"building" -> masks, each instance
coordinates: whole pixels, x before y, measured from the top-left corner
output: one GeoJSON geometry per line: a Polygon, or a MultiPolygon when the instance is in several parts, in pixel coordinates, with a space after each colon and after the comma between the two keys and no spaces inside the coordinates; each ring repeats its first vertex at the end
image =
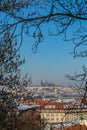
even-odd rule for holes
{"type": "Polygon", "coordinates": [[[53,124],[53,123],[57,124],[55,123],[65,123],[72,122],[76,120],[86,119],[87,121],[87,108],[82,108],[82,109],[76,106],[74,106],[70,103],[54,102],[56,103],[51,102],[53,103],[47,104],[41,109],[41,118],[46,120],[46,122],[53,124]]]}
{"type": "Polygon", "coordinates": [[[83,119],[87,120],[87,106],[85,105],[81,107],[80,108],[80,104],[76,104],[74,103],[73,105],[73,102],[59,102],[48,100],[42,100],[38,99],[40,100],[28,100],[21,102],[24,104],[30,105],[28,104],[32,103],[35,104],[33,103],[39,104],[39,105],[37,109],[39,112],[41,116],[41,119],[44,119],[44,121],[51,124],[66,123],[72,122],[76,120],[80,120],[83,119]]]}

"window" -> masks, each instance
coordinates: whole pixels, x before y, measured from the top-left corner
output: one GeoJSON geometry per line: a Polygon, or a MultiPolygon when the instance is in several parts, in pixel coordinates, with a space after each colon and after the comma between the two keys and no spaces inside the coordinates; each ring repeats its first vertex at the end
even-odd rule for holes
{"type": "Polygon", "coordinates": [[[61,113],[61,118],[63,116],[61,113]]]}
{"type": "Polygon", "coordinates": [[[55,119],[58,121],[58,118],[55,119]]]}

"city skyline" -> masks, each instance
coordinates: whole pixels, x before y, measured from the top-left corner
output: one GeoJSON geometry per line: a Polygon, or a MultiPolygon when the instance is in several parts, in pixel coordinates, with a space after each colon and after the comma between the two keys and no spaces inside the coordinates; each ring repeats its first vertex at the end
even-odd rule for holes
{"type": "Polygon", "coordinates": [[[40,84],[41,80],[46,81],[52,82],[58,85],[61,84],[61,85],[65,85],[75,83],[73,82],[72,82],[65,77],[65,75],[69,74],[72,75],[77,72],[79,75],[82,71],[82,67],[84,64],[85,66],[87,62],[86,62],[85,58],[74,58],[72,54],[74,46],[72,42],[68,41],[67,42],[62,39],[64,39],[63,35],[59,36],[49,36],[45,30],[44,31],[44,37],[45,37],[43,42],[38,45],[37,53],[35,55],[32,50],[32,46],[33,46],[35,41],[34,40],[32,37],[24,36],[24,39],[23,44],[20,51],[22,57],[25,58],[25,63],[22,67],[22,74],[28,73],[28,75],[32,77],[32,80],[33,84],[40,84]]]}

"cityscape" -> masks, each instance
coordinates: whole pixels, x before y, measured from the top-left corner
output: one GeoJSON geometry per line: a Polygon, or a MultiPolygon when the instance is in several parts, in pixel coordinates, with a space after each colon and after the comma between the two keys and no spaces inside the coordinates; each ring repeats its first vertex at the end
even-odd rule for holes
{"type": "Polygon", "coordinates": [[[87,0],[0,0],[0,130],[87,130],[87,58],[87,0]]]}
{"type": "MultiPolygon", "coordinates": [[[[49,129],[56,130],[62,129],[66,130],[70,127],[73,126],[77,126],[82,124],[83,126],[87,126],[87,98],[82,97],[76,89],[75,87],[71,87],[67,86],[68,87],[52,85],[47,86],[47,84],[43,85],[37,86],[30,85],[32,86],[17,87],[19,86],[11,88],[3,86],[0,86],[0,107],[4,103],[5,110],[9,112],[8,113],[7,115],[9,116],[8,120],[13,117],[10,116],[11,112],[15,112],[17,116],[28,113],[30,116],[30,112],[33,111],[33,113],[38,113],[39,116],[40,114],[40,126],[42,130],[51,130],[49,129]],[[9,110],[12,109],[12,111],[9,110]]],[[[14,119],[11,119],[12,121],[11,122],[12,124],[16,122],[15,119],[16,117],[13,116],[14,119]]],[[[79,91],[84,95],[84,91],[83,89],[79,91]]],[[[10,126],[6,124],[8,128],[8,130],[10,126]]],[[[18,127],[17,125],[18,129],[20,129],[19,125],[18,127]]],[[[32,114],[32,118],[35,118],[33,116],[32,114]]],[[[15,127],[14,129],[16,129],[15,127]]]]}

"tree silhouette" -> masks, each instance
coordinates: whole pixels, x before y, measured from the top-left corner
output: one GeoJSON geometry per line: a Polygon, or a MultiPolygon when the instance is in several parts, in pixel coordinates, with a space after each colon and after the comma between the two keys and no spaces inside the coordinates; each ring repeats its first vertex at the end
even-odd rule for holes
{"type": "Polygon", "coordinates": [[[0,13],[2,17],[1,16],[0,23],[0,38],[4,36],[5,33],[9,30],[13,38],[15,37],[18,39],[20,39],[20,46],[23,41],[23,37],[24,33],[29,36],[31,36],[35,39],[35,43],[33,47],[33,51],[36,53],[38,45],[38,44],[44,40],[44,34],[42,25],[48,25],[48,34],[52,36],[53,35],[57,36],[64,33],[65,35],[65,40],[67,40],[67,37],[69,33],[71,33],[73,27],[72,38],[68,40],[72,40],[75,45],[74,52],[74,56],[83,56],[81,57],[87,56],[87,51],[85,50],[82,51],[82,50],[78,52],[77,50],[80,46],[85,44],[86,46],[87,39],[87,35],[86,33],[87,29],[86,25],[87,17],[87,1],[85,0],[70,0],[72,1],[66,0],[61,0],[63,1],[57,0],[41,0],[43,1],[36,0],[32,1],[28,0],[12,0],[14,1],[8,0],[1,0],[0,3],[0,13]],[[75,24],[75,23],[79,25],[77,26],[74,27],[76,28],[73,28],[75,24]],[[50,25],[53,25],[54,27],[53,29],[50,25]]]}
{"type": "MultiPolygon", "coordinates": [[[[49,35],[52,36],[57,36],[63,34],[64,34],[66,42],[68,40],[72,41],[75,46],[73,51],[74,57],[86,57],[87,55],[87,51],[86,47],[87,43],[87,27],[86,23],[87,19],[87,0],[36,0],[0,0],[0,51],[0,70],[1,70],[0,74],[0,78],[1,84],[8,84],[12,86],[13,82],[12,83],[13,79],[16,83],[15,79],[19,79],[18,77],[19,73],[18,68],[23,62],[24,61],[19,61],[20,57],[16,52],[20,49],[20,47],[23,42],[23,37],[26,35],[30,36],[28,37],[33,37],[35,41],[34,45],[32,47],[33,52],[36,54],[39,43],[43,41],[45,37],[44,35],[43,26],[46,27],[46,31],[47,29],[49,35]],[[16,49],[15,51],[15,47],[17,47],[16,49]],[[54,28],[51,27],[54,26],[54,28]]],[[[85,95],[86,98],[87,88],[85,84],[86,82],[87,72],[87,68],[83,67],[83,74],[76,74],[73,76],[67,75],[68,78],[72,80],[78,81],[82,84],[80,84],[80,88],[84,87],[85,92],[83,96],[85,95]]]]}
{"type": "Polygon", "coordinates": [[[18,51],[17,46],[16,39],[11,39],[11,37],[9,33],[9,32],[5,34],[4,39],[1,39],[0,42],[0,84],[3,85],[7,85],[11,87],[14,85],[15,86],[17,84],[19,84],[20,74],[20,68],[19,70],[20,64],[21,66],[24,62],[25,61],[20,59],[19,49],[18,51]]]}

